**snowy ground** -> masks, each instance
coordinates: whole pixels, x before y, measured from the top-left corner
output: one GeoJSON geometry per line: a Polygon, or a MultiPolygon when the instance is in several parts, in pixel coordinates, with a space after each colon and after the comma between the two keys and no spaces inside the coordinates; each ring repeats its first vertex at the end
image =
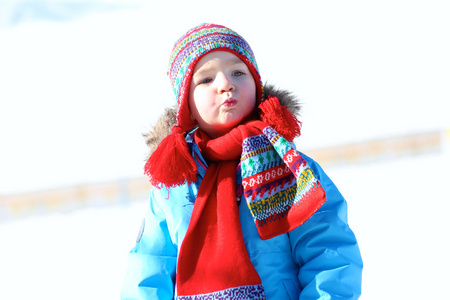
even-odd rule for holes
{"type": "MultiPolygon", "coordinates": [[[[328,172],[348,201],[349,207],[349,223],[358,238],[365,265],[362,300],[397,299],[450,299],[445,296],[447,279],[446,272],[450,267],[450,261],[447,254],[449,222],[446,211],[450,199],[446,189],[447,179],[441,169],[450,165],[449,155],[441,154],[411,157],[399,160],[340,168],[330,168],[328,172]]],[[[126,257],[134,242],[146,205],[144,201],[132,205],[87,209],[65,214],[55,214],[0,224],[0,239],[2,243],[0,250],[0,299],[118,299],[120,287],[126,268],[126,257]]]]}
{"type": "Polygon", "coordinates": [[[146,202],[142,202],[124,207],[119,206],[80,210],[72,213],[60,214],[55,214],[16,221],[0,225],[0,238],[2,245],[0,251],[0,299],[100,299],[118,299],[121,283],[126,270],[127,253],[131,248],[137,235],[146,202]]]}

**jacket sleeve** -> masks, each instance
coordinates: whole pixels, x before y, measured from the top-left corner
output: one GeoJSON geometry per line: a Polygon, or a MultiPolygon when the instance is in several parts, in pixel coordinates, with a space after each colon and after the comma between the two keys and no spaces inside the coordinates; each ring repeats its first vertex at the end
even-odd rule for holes
{"type": "Polygon", "coordinates": [[[130,251],[128,259],[128,269],[122,289],[121,294],[121,299],[173,299],[177,257],[177,249],[173,244],[169,233],[167,221],[159,204],[161,195],[156,189],[152,189],[150,196],[150,203],[148,212],[142,225],[140,235],[134,248],[130,251]]]}
{"type": "Polygon", "coordinates": [[[363,265],[358,245],[355,236],[347,224],[347,206],[346,201],[333,183],[318,164],[308,157],[302,154],[318,177],[326,193],[327,200],[317,212],[302,225],[289,233],[293,251],[294,259],[300,267],[298,278],[302,288],[300,295],[300,300],[325,299],[358,299],[361,293],[361,282],[363,265]]]}

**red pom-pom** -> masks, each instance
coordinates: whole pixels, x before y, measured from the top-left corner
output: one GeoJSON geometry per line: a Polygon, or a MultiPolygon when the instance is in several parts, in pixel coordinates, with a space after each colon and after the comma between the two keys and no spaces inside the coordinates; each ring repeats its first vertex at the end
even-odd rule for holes
{"type": "Polygon", "coordinates": [[[261,103],[259,107],[261,110],[260,116],[262,121],[270,125],[279,133],[285,138],[289,141],[292,142],[294,138],[300,136],[301,132],[301,124],[299,120],[284,106],[280,105],[278,98],[270,96],[270,97],[261,103]]]}
{"type": "Polygon", "coordinates": [[[148,160],[144,168],[144,173],[149,176],[151,184],[157,188],[161,188],[163,184],[168,187],[172,187],[180,185],[186,182],[191,183],[195,182],[197,178],[197,166],[191,154],[190,154],[188,145],[183,134],[179,133],[173,133],[164,138],[148,160]]]}

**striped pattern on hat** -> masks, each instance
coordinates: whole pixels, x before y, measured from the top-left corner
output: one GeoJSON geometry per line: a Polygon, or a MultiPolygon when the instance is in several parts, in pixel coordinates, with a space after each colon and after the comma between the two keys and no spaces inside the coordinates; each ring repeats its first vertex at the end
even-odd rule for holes
{"type": "Polygon", "coordinates": [[[188,101],[190,83],[193,72],[198,61],[207,53],[218,50],[228,51],[238,56],[246,64],[253,76],[257,87],[257,99],[262,101],[263,91],[263,86],[254,54],[248,43],[239,34],[228,28],[220,25],[212,24],[202,24],[191,29],[187,32],[175,43],[169,63],[168,74],[171,84],[179,109],[177,117],[178,126],[185,127],[190,125],[188,101]]]}

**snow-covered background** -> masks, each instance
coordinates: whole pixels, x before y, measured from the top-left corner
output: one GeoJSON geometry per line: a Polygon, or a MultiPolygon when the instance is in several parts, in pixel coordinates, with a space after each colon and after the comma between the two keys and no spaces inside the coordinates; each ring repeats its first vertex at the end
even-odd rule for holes
{"type": "MultiPolygon", "coordinates": [[[[362,299],[450,299],[446,290],[450,265],[446,247],[449,243],[447,170],[450,165],[448,142],[450,88],[450,5],[445,1],[330,1],[232,1],[220,2],[190,1],[165,1],[156,2],[107,0],[85,1],[1,1],[0,6],[0,196],[67,186],[141,176],[146,149],[141,136],[164,107],[171,104],[172,97],[166,75],[166,68],[172,45],[186,30],[203,22],[215,22],[232,28],[244,36],[253,48],[264,80],[292,90],[301,97],[304,106],[302,115],[303,131],[298,143],[300,149],[310,149],[433,130],[442,131],[447,142],[439,152],[361,164],[337,165],[326,169],[349,202],[349,222],[358,237],[365,265],[362,299]]],[[[88,208],[69,212],[56,212],[0,223],[0,299],[117,299],[126,267],[126,255],[134,243],[146,203],[144,199],[140,202],[88,208]]]]}

